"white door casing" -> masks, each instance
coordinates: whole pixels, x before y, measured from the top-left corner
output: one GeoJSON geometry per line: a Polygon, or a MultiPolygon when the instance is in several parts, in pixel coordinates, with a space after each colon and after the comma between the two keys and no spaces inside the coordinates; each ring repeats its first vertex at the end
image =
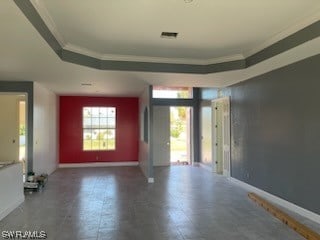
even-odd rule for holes
{"type": "Polygon", "coordinates": [[[230,142],[230,102],[229,98],[224,98],[222,102],[222,114],[223,118],[222,122],[223,142],[223,175],[230,177],[230,163],[231,159],[230,142]]]}
{"type": "Polygon", "coordinates": [[[213,159],[216,166],[216,172],[222,174],[226,176],[230,176],[230,160],[231,162],[230,155],[230,103],[229,98],[221,98],[212,101],[212,110],[215,114],[212,119],[213,147],[212,145],[213,153],[213,159]]]}

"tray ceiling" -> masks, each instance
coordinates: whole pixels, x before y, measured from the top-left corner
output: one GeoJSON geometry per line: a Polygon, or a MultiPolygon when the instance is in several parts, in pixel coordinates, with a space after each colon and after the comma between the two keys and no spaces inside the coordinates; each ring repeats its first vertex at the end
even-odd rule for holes
{"type": "Polygon", "coordinates": [[[197,0],[187,3],[183,0],[137,0],[133,1],[123,0],[112,0],[108,1],[94,0],[54,0],[31,0],[33,5],[65,49],[102,59],[150,62],[197,64],[207,64],[242,59],[291,34],[312,23],[314,15],[319,12],[320,6],[319,0],[271,0],[267,1],[245,0],[241,1],[227,0],[197,0]],[[174,39],[160,38],[162,31],[178,32],[178,37],[174,39]]]}
{"type": "Polygon", "coordinates": [[[241,6],[235,1],[213,1],[199,0],[186,4],[183,0],[159,1],[152,0],[144,1],[126,1],[122,0],[112,1],[79,0],[75,1],[50,0],[2,0],[0,4],[0,79],[7,81],[31,81],[38,82],[60,95],[139,96],[147,85],[204,87],[222,88],[320,53],[320,20],[319,1],[259,1],[260,6],[265,11],[259,10],[256,1],[241,1],[241,6]],[[115,42],[132,46],[129,50],[134,52],[123,52],[126,48],[113,48],[108,52],[108,37],[119,37],[123,39],[115,42]],[[162,31],[175,31],[179,33],[177,39],[161,39],[160,35],[162,31]],[[217,50],[206,56],[199,53],[213,43],[212,48],[217,50]],[[69,31],[71,36],[85,39],[83,47],[80,42],[73,41],[64,31],[69,31]],[[252,27],[236,25],[251,15],[251,20],[247,23],[252,27]],[[230,41],[243,46],[234,50],[226,44],[230,41]],[[92,44],[91,38],[98,38],[104,44],[98,45],[92,44]],[[131,42],[142,30],[144,37],[131,42]],[[170,51],[170,45],[179,44],[176,51],[170,51]],[[234,10],[221,11],[227,5],[234,10]],[[138,52],[137,41],[144,46],[138,52]],[[153,47],[147,51],[147,40],[153,47]],[[218,15],[222,17],[217,20],[210,19],[218,15]],[[106,24],[95,23],[98,18],[106,24]],[[157,54],[156,49],[166,49],[157,54]],[[82,83],[89,83],[91,86],[83,86],[82,83]],[[135,27],[139,21],[144,24],[135,27]],[[107,4],[108,10],[101,7],[107,4]],[[199,55],[191,56],[192,51],[199,55]],[[238,27],[231,28],[232,23],[238,27]],[[136,13],[139,9],[141,16],[136,13]],[[219,13],[212,14],[219,9],[219,13]],[[152,21],[151,16],[157,19],[152,21]],[[110,30],[107,26],[115,28],[110,30]],[[183,52],[182,45],[186,48],[183,52]],[[181,50],[181,55],[176,54],[181,50]],[[144,17],[145,21],[139,20],[144,17]],[[156,39],[153,43],[152,38],[156,39]]]}

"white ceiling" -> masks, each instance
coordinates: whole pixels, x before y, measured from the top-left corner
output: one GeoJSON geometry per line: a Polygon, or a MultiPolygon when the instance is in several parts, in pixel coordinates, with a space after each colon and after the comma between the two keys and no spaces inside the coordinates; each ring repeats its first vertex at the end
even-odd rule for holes
{"type": "MultiPolygon", "coordinates": [[[[125,1],[73,0],[64,1],[60,0],[39,0],[47,9],[63,41],[80,49],[85,48],[90,52],[98,52],[95,54],[107,54],[136,55],[133,57],[162,57],[168,59],[183,58],[193,61],[210,58],[218,58],[247,52],[264,44],[269,41],[287,33],[298,26],[319,20],[319,11],[320,1],[299,0],[265,1],[248,0],[242,1],[215,1],[195,0],[188,5],[182,0],[164,0],[160,1],[150,0],[125,1]],[[159,39],[160,31],[179,31],[179,36],[177,40],[159,39]],[[138,34],[142,32],[143,37],[138,40],[138,34]]],[[[93,69],[75,64],[64,62],[57,56],[22,13],[12,0],[0,0],[0,80],[19,81],[37,81],[58,94],[87,95],[130,96],[138,96],[147,84],[173,86],[223,87],[287,64],[320,53],[320,38],[314,39],[286,52],[247,69],[205,75],[111,71],[93,69]],[[91,87],[83,87],[80,83],[93,83],[91,87]]]]}
{"type": "Polygon", "coordinates": [[[256,0],[195,0],[189,4],[182,0],[111,0],[107,1],[95,0],[33,0],[34,4],[42,16],[51,20],[51,24],[59,34],[62,41],[70,48],[90,52],[94,55],[100,55],[104,58],[113,58],[117,55],[133,59],[162,58],[162,62],[168,60],[176,59],[188,63],[201,62],[205,61],[209,63],[218,58],[245,56],[253,49],[257,48],[278,34],[315,14],[320,8],[320,0],[270,0],[266,1],[256,0]],[[160,37],[162,31],[178,32],[178,39],[166,39],[160,37]]]}

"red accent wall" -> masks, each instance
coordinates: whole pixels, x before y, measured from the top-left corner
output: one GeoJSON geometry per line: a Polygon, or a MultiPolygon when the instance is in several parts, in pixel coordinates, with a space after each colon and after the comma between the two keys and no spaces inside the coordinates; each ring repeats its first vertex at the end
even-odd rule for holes
{"type": "Polygon", "coordinates": [[[59,163],[79,163],[104,162],[138,161],[139,122],[139,115],[138,98],[89,97],[75,96],[61,96],[60,99],[59,132],[60,130],[59,143],[59,163]],[[96,106],[107,107],[116,107],[116,150],[106,151],[83,151],[82,148],[83,144],[82,141],[83,137],[82,126],[82,108],[87,106],[90,107],[96,106]]]}

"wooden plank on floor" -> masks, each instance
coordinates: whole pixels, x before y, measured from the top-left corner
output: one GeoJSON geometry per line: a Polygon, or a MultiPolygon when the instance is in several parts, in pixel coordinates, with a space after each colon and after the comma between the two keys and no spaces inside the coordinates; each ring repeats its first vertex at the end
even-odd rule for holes
{"type": "Polygon", "coordinates": [[[292,217],[285,213],[281,210],[273,205],[269,202],[262,198],[258,195],[254,193],[248,193],[249,198],[256,202],[258,204],[277,218],[290,227],[305,238],[309,240],[320,240],[320,235],[301,223],[296,220],[292,217]]]}

